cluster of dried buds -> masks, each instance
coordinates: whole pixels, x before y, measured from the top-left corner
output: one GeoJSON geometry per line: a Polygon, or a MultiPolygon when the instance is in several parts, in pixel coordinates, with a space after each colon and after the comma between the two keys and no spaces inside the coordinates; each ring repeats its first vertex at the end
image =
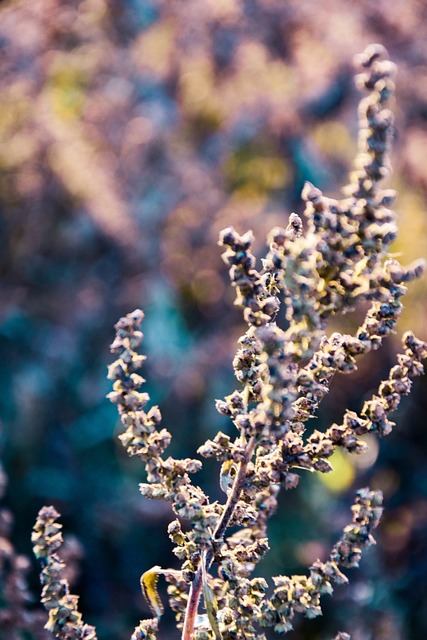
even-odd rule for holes
{"type": "MultiPolygon", "coordinates": [[[[13,522],[12,514],[5,508],[0,508],[0,629],[8,640],[20,640],[25,636],[37,638],[37,640],[49,640],[50,634],[42,629],[47,616],[44,611],[30,606],[32,599],[27,580],[27,575],[31,566],[29,559],[25,556],[17,552],[11,541],[13,522]]],[[[0,500],[6,492],[7,478],[0,463],[0,500]]]]}
{"type": "MultiPolygon", "coordinates": [[[[321,613],[320,596],[332,593],[334,584],[348,581],[341,569],[357,566],[363,549],[373,543],[372,533],[382,513],[380,491],[359,490],[353,508],[353,518],[325,562],[316,561],[305,576],[275,576],[270,584],[263,578],[251,578],[254,568],[268,550],[267,521],[276,509],[280,488],[296,487],[301,469],[326,473],[332,468],[329,459],[337,446],[353,453],[362,453],[367,445],[359,438],[370,431],[387,436],[393,425],[388,416],[410,390],[412,377],[423,373],[421,361],[427,356],[427,346],[408,331],[403,337],[403,349],[389,375],[359,414],[346,410],[341,424],[333,424],[324,432],[315,429],[308,436],[306,422],[315,415],[321,400],[328,392],[334,375],[354,372],[359,357],[379,348],[384,338],[393,332],[402,307],[405,284],[423,273],[421,261],[407,268],[386,257],[390,244],[396,236],[395,213],[390,209],[395,193],[380,188],[378,183],[388,172],[388,153],[393,120],[388,104],[393,91],[394,66],[381,46],[371,46],[358,59],[364,71],[356,80],[369,93],[360,103],[359,155],[343,200],[332,200],[308,183],[303,190],[305,222],[293,213],[286,228],[274,228],[269,237],[269,250],[259,271],[252,251],[253,233],[239,234],[231,227],[221,233],[220,244],[227,248],[223,255],[247,326],[232,364],[240,387],[217,404],[217,410],[232,421],[235,437],[221,432],[198,449],[201,457],[214,457],[221,463],[220,484],[227,497],[223,503],[212,501],[189,477],[201,468],[201,461],[190,459],[177,460],[164,455],[172,436],[160,426],[161,416],[158,406],[145,410],[149,394],[138,391],[144,380],[137,372],[145,358],[136,352],[143,338],[140,328],[144,313],[138,310],[121,319],[116,326],[116,338],[111,348],[117,359],[110,367],[108,376],[115,384],[109,399],[117,405],[124,431],[119,437],[130,455],[139,457],[145,465],[148,481],[140,486],[144,497],[169,501],[177,517],[168,528],[181,568],[172,570],[154,567],[143,574],[140,584],[155,616],[136,627],[132,640],[154,639],[163,607],[155,588],[160,574],[169,582],[169,599],[184,640],[215,640],[266,639],[261,627],[273,627],[278,634],[290,631],[295,612],[314,618],[321,613]],[[370,306],[363,322],[354,335],[326,332],[330,316],[351,312],[362,300],[370,306]],[[281,328],[276,321],[282,303],[285,308],[286,328],[281,328]],[[215,578],[210,572],[216,564],[215,578]]],[[[92,628],[82,624],[75,597],[68,594],[55,553],[59,534],[54,511],[43,510],[35,529],[36,554],[43,560],[43,600],[49,611],[49,627],[61,638],[95,638],[92,628]]],[[[335,640],[345,640],[350,637],[341,631],[335,640]]]]}

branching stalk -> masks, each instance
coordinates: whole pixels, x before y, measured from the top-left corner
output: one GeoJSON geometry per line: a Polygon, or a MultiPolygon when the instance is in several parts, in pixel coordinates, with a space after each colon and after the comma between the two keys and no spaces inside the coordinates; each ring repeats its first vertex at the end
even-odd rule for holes
{"type": "MultiPolygon", "coordinates": [[[[224,534],[230,522],[239,499],[246,474],[247,466],[253,455],[256,444],[256,440],[253,436],[249,441],[246,448],[244,460],[239,464],[236,476],[223,511],[215,529],[212,539],[213,543],[219,541],[224,534]]],[[[203,568],[202,566],[203,558],[200,563],[191,587],[185,616],[182,636],[182,640],[191,640],[194,629],[195,622],[202,589],[202,578],[203,568]]],[[[212,545],[206,554],[206,569],[210,568],[214,554],[212,545]]]]}
{"type": "MultiPolygon", "coordinates": [[[[234,441],[221,431],[197,449],[200,456],[221,461],[220,485],[228,495],[224,505],[213,502],[189,477],[203,467],[200,459],[163,457],[172,437],[161,425],[161,411],[155,406],[146,411],[149,395],[138,390],[145,381],[137,372],[145,358],[137,350],[143,338],[140,328],[144,315],[139,309],[119,320],[111,349],[117,359],[108,367],[114,390],[107,396],[117,406],[125,431],[119,436],[129,455],[139,457],[146,467],[147,481],[139,487],[144,497],[169,501],[177,517],[167,529],[182,565],[179,571],[154,567],[142,574],[141,585],[154,617],[140,622],[130,640],[155,640],[163,607],[155,587],[159,573],[167,576],[169,604],[175,612],[178,625],[183,624],[182,640],[201,640],[225,638],[260,640],[259,627],[270,627],[280,634],[291,631],[296,613],[312,618],[321,614],[321,596],[333,592],[333,585],[349,581],[340,568],[357,568],[363,549],[374,543],[373,533],[382,513],[382,493],[365,488],[358,491],[352,508],[353,516],[326,561],[315,560],[305,575],[273,576],[271,581],[252,576],[254,568],[268,550],[267,522],[276,509],[279,489],[297,487],[299,477],[295,468],[324,473],[333,469],[329,461],[337,446],[351,453],[362,453],[366,446],[358,437],[369,432],[386,436],[395,424],[388,417],[410,391],[412,378],[423,373],[422,360],[427,357],[427,344],[405,332],[397,362],[359,413],[346,411],[341,422],[304,436],[306,422],[315,416],[321,399],[329,392],[333,375],[355,371],[357,357],[377,349],[393,331],[400,313],[407,283],[421,275],[425,266],[420,261],[407,268],[388,258],[389,248],[397,233],[395,214],[390,208],[395,194],[378,186],[389,168],[388,153],[393,121],[388,104],[394,88],[394,68],[382,46],[372,45],[358,58],[363,72],[357,82],[367,94],[360,104],[359,155],[344,200],[329,199],[310,183],[304,189],[306,231],[301,218],[292,213],[287,228],[277,227],[270,232],[270,249],[259,273],[251,248],[254,238],[251,231],[241,235],[231,226],[221,232],[219,244],[227,248],[223,254],[248,330],[241,338],[232,366],[241,387],[215,404],[220,413],[232,420],[237,430],[234,441]],[[332,315],[348,313],[367,300],[371,306],[362,325],[354,335],[324,332],[325,323],[332,315]],[[281,303],[286,305],[286,332],[276,321],[281,303]],[[207,616],[197,616],[203,591],[207,616]],[[207,576],[213,561],[218,562],[218,577],[207,576]],[[192,524],[184,532],[181,521],[192,524]],[[230,525],[237,531],[225,536],[230,525]],[[194,576],[188,595],[189,578],[194,576]]],[[[95,629],[83,623],[75,595],[70,594],[62,573],[64,566],[56,552],[62,540],[55,509],[46,507],[40,514],[33,533],[34,550],[42,565],[42,601],[49,612],[48,628],[61,640],[96,640],[95,629]]],[[[341,632],[334,640],[347,640],[347,634],[341,632]]]]}

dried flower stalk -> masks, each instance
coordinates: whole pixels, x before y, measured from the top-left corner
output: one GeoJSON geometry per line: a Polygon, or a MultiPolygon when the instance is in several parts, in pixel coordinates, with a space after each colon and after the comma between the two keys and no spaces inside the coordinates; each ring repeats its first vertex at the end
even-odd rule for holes
{"type": "MultiPolygon", "coordinates": [[[[45,612],[39,608],[30,607],[33,599],[27,583],[27,574],[30,568],[30,561],[26,556],[17,553],[11,541],[11,532],[13,524],[13,515],[6,509],[1,507],[0,512],[0,630],[6,634],[7,640],[22,640],[23,636],[29,634],[36,640],[47,640],[51,636],[43,628],[43,624],[46,618],[45,612]]],[[[7,478],[0,462],[0,500],[6,492],[7,478]]]]}
{"type": "MultiPolygon", "coordinates": [[[[277,497],[281,487],[292,488],[298,484],[300,469],[325,473],[331,470],[329,459],[337,446],[353,453],[362,453],[367,445],[358,437],[370,431],[386,436],[394,426],[388,416],[410,390],[411,378],[423,372],[421,360],[427,356],[427,346],[408,331],[403,337],[403,351],[374,396],[365,403],[359,415],[347,410],[341,423],[305,437],[306,423],[316,412],[336,373],[349,373],[357,369],[357,358],[379,348],[384,337],[394,332],[407,282],[421,275],[424,267],[422,261],[405,268],[386,254],[397,233],[395,213],[390,209],[395,193],[378,185],[389,172],[389,149],[394,118],[388,106],[393,92],[394,66],[381,45],[372,45],[357,59],[363,70],[356,82],[368,94],[360,103],[359,153],[343,200],[329,199],[310,183],[303,189],[305,227],[299,215],[291,214],[287,228],[273,228],[269,238],[269,250],[259,271],[251,249],[253,238],[251,231],[241,236],[231,227],[221,233],[220,244],[226,248],[223,258],[230,268],[230,277],[247,326],[232,364],[240,387],[216,405],[219,412],[231,419],[237,432],[234,439],[221,432],[197,450],[202,457],[214,457],[221,463],[220,484],[227,497],[224,503],[212,502],[190,477],[202,467],[200,460],[164,457],[172,435],[161,426],[159,407],[145,408],[150,396],[139,390],[145,380],[137,373],[145,358],[137,352],[143,337],[140,328],[144,313],[139,309],[119,320],[111,349],[117,358],[109,368],[108,376],[115,384],[108,398],[116,404],[125,430],[119,437],[130,456],[138,456],[145,465],[148,480],[139,486],[144,497],[169,501],[177,517],[167,529],[182,567],[178,571],[153,567],[142,575],[142,587],[155,617],[138,625],[131,640],[154,639],[163,608],[156,590],[157,577],[162,574],[169,583],[169,600],[184,640],[207,640],[266,639],[260,628],[271,627],[280,634],[290,630],[296,612],[312,618],[321,614],[320,596],[332,593],[334,584],[348,582],[341,569],[358,566],[362,550],[374,542],[372,532],[380,521],[382,497],[380,491],[359,490],[352,508],[353,516],[326,562],[316,561],[305,576],[275,576],[269,585],[264,578],[250,578],[255,566],[268,550],[267,521],[277,508],[277,497]],[[371,305],[355,335],[326,332],[329,317],[350,312],[363,300],[371,305]],[[275,319],[282,303],[285,307],[288,326],[281,329],[275,319]],[[180,526],[183,519],[192,524],[185,533],[180,526]],[[209,574],[213,563],[217,568],[216,578],[209,574]],[[206,614],[199,611],[203,599],[206,614]]],[[[96,638],[93,628],[82,623],[75,596],[70,595],[55,553],[61,539],[53,508],[43,509],[34,532],[36,555],[43,561],[43,601],[49,612],[49,628],[60,638],[96,638]]],[[[335,640],[349,640],[349,635],[340,631],[335,640]]]]}

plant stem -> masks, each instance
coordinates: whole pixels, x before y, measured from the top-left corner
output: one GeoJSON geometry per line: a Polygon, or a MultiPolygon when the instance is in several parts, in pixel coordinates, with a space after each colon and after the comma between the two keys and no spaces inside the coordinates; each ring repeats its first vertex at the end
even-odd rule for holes
{"type": "MultiPolygon", "coordinates": [[[[245,479],[247,466],[252,457],[256,443],[255,437],[251,437],[246,447],[244,460],[240,464],[232,488],[230,492],[224,509],[218,522],[213,535],[213,540],[216,541],[222,537],[226,529],[233,514],[236,505],[240,497],[241,490],[245,479]]],[[[206,564],[208,569],[214,552],[211,550],[207,555],[207,560],[206,564]]]]}
{"type": "Polygon", "coordinates": [[[193,633],[202,587],[202,568],[200,564],[190,589],[189,597],[185,614],[185,616],[182,636],[182,640],[191,640],[193,633]]]}
{"type": "MultiPolygon", "coordinates": [[[[241,493],[242,488],[246,475],[247,466],[252,457],[257,442],[253,436],[249,441],[246,448],[244,460],[239,465],[235,479],[223,511],[220,517],[212,537],[213,542],[220,540],[224,534],[228,526],[241,493]]],[[[212,545],[207,551],[205,560],[202,558],[191,587],[185,615],[182,640],[192,640],[194,628],[202,587],[202,573],[203,571],[202,562],[206,562],[207,571],[212,562],[214,554],[212,545]]]]}

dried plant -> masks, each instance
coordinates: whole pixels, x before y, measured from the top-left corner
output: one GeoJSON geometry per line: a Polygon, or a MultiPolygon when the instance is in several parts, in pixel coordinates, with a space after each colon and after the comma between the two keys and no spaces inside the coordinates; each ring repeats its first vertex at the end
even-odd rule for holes
{"type": "MultiPolygon", "coordinates": [[[[427,345],[408,332],[403,335],[403,348],[389,374],[358,414],[347,409],[340,424],[333,424],[324,432],[307,428],[336,373],[348,374],[355,370],[357,358],[379,348],[384,338],[394,332],[407,282],[422,274],[422,261],[405,268],[387,254],[397,231],[395,213],[390,209],[395,193],[378,186],[389,171],[388,154],[393,123],[389,102],[393,92],[394,67],[382,45],[372,45],[358,58],[364,72],[357,76],[358,85],[368,93],[360,103],[359,153],[343,200],[328,199],[310,183],[303,189],[305,227],[299,215],[291,214],[287,228],[274,228],[269,237],[269,250],[258,271],[252,251],[253,233],[239,234],[231,227],[221,233],[220,244],[226,248],[223,258],[230,267],[230,277],[248,329],[241,339],[232,364],[240,387],[215,405],[220,413],[230,418],[237,432],[234,438],[221,432],[197,450],[204,458],[214,457],[221,463],[220,484],[227,497],[224,503],[213,501],[189,477],[201,469],[201,460],[179,459],[164,456],[172,435],[160,426],[161,416],[158,406],[145,410],[150,396],[138,390],[145,381],[137,372],[146,358],[137,352],[143,337],[140,328],[144,315],[139,309],[119,320],[111,349],[117,358],[109,368],[108,377],[115,382],[109,398],[117,406],[125,432],[118,436],[130,455],[139,457],[145,465],[148,480],[139,487],[146,498],[169,501],[177,517],[168,528],[181,569],[152,567],[141,576],[141,586],[154,618],[141,621],[131,640],[155,639],[163,607],[155,587],[161,574],[168,581],[169,602],[184,640],[266,639],[262,627],[273,627],[278,634],[290,631],[296,612],[312,618],[321,614],[320,597],[333,592],[333,585],[349,581],[342,569],[357,567],[363,550],[374,542],[372,535],[382,513],[382,492],[363,488],[357,492],[351,520],[325,562],[315,561],[306,575],[276,576],[269,581],[251,577],[256,565],[268,550],[267,522],[276,509],[279,490],[297,486],[300,470],[327,472],[331,470],[329,459],[337,446],[357,455],[368,446],[359,437],[366,433],[389,434],[394,424],[389,417],[411,388],[411,378],[423,372],[421,361],[427,356],[427,345]],[[365,319],[354,335],[326,332],[329,317],[352,312],[362,301],[370,304],[365,319]],[[286,329],[276,324],[281,303],[286,309],[286,329]]],[[[63,540],[54,507],[42,508],[33,533],[34,552],[42,563],[42,601],[49,613],[48,629],[61,639],[96,638],[94,628],[84,623],[63,574],[64,564],[56,554],[63,540]]],[[[350,638],[342,631],[335,640],[350,638]]]]}
{"type": "MultiPolygon", "coordinates": [[[[21,640],[29,635],[36,640],[47,640],[51,636],[42,628],[46,618],[46,614],[41,608],[33,608],[34,598],[30,592],[27,580],[27,574],[31,565],[29,559],[24,555],[17,552],[11,541],[11,534],[13,523],[13,518],[11,512],[5,508],[0,508],[0,630],[6,633],[7,640],[21,640]]],[[[0,463],[0,499],[2,499],[6,489],[7,481],[6,475],[0,463]]]]}

